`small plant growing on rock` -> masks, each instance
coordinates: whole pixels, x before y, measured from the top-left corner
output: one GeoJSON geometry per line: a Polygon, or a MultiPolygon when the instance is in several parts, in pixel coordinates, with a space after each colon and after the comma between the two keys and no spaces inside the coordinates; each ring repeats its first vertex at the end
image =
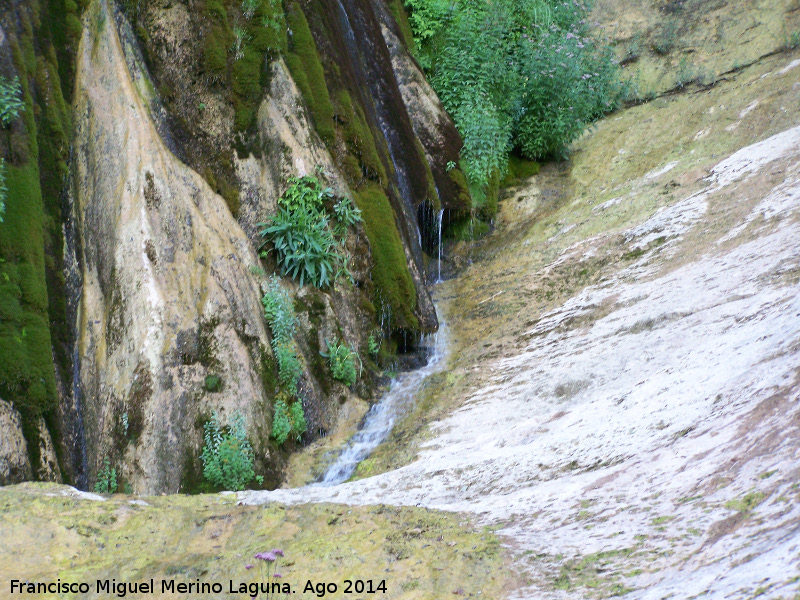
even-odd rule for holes
{"type": "Polygon", "coordinates": [[[242,4],[242,9],[244,17],[249,20],[253,17],[260,3],[260,0],[244,0],[242,4]]]}
{"type": "Polygon", "coordinates": [[[263,483],[263,477],[255,475],[253,468],[254,457],[252,448],[246,436],[246,419],[239,411],[235,412],[228,427],[223,430],[216,410],[212,415],[211,420],[204,425],[204,439],[205,443],[201,456],[204,466],[204,477],[213,485],[232,491],[240,491],[255,478],[259,484],[263,483]]]}
{"type": "Polygon", "coordinates": [[[342,382],[349,387],[353,385],[357,379],[356,360],[360,361],[358,354],[351,349],[346,345],[336,340],[333,342],[326,340],[327,352],[320,352],[320,354],[328,359],[328,362],[333,378],[342,382]]]}
{"type": "Polygon", "coordinates": [[[336,224],[333,228],[326,204],[334,199],[332,188],[323,188],[318,179],[312,176],[290,178],[289,187],[278,201],[279,212],[267,222],[257,224],[262,228],[260,235],[266,239],[261,248],[268,242],[272,243],[282,273],[299,281],[300,285],[308,283],[322,289],[334,283],[339,274],[347,274],[347,258],[343,246],[348,226],[361,220],[360,211],[346,199],[342,199],[332,207],[336,224]]]}
{"type": "Polygon", "coordinates": [[[4,127],[8,127],[26,108],[22,99],[22,89],[18,76],[11,80],[0,76],[0,121],[4,127]]]}
{"type": "Polygon", "coordinates": [[[273,419],[272,436],[280,446],[291,436],[298,442],[307,429],[307,424],[301,402],[299,399],[287,406],[286,400],[282,398],[277,401],[275,408],[275,413],[273,419]]]}
{"type": "Polygon", "coordinates": [[[380,340],[376,340],[375,336],[371,334],[368,339],[368,351],[369,355],[373,358],[373,360],[377,359],[380,350],[381,344],[380,340]]]}
{"type": "Polygon", "coordinates": [[[95,484],[94,491],[101,494],[113,494],[117,492],[118,486],[117,482],[116,469],[111,467],[109,457],[105,457],[103,461],[103,467],[98,471],[97,480],[95,484]]]}

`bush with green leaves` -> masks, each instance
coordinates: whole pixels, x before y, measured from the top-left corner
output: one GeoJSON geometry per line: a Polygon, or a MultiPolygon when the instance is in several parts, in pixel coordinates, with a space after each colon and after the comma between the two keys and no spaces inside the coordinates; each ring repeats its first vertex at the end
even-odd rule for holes
{"type": "Polygon", "coordinates": [[[204,467],[203,474],[207,481],[213,485],[231,491],[239,491],[244,490],[246,485],[254,479],[260,484],[264,481],[261,476],[256,476],[253,468],[254,460],[254,453],[246,434],[246,419],[238,411],[233,414],[227,427],[223,428],[216,410],[212,415],[212,419],[204,425],[204,445],[201,456],[204,467]]]}
{"type": "Polygon", "coordinates": [[[25,109],[25,105],[22,99],[22,89],[18,76],[10,80],[0,75],[0,122],[4,127],[8,127],[25,109]]]}
{"type": "Polygon", "coordinates": [[[103,461],[103,467],[98,471],[97,480],[95,484],[94,491],[101,494],[113,494],[117,492],[118,487],[116,469],[111,467],[109,457],[105,457],[103,461]]]}
{"type": "Polygon", "coordinates": [[[262,298],[262,302],[273,340],[273,344],[288,344],[293,338],[297,323],[297,319],[287,290],[283,288],[278,277],[273,275],[270,279],[266,292],[262,298]]]}
{"type": "Polygon", "coordinates": [[[347,274],[347,257],[344,246],[348,226],[361,220],[360,212],[346,200],[341,200],[333,206],[335,224],[332,226],[327,204],[332,204],[334,197],[331,188],[323,188],[318,179],[313,176],[291,177],[289,187],[278,201],[278,212],[269,221],[257,224],[262,227],[260,234],[265,240],[261,248],[271,241],[282,274],[298,280],[301,286],[308,283],[318,288],[325,288],[332,284],[340,274],[347,274]]]}
{"type": "Polygon", "coordinates": [[[320,354],[328,359],[328,362],[333,378],[342,382],[349,387],[353,385],[357,378],[356,361],[360,361],[358,354],[343,343],[337,340],[331,342],[326,339],[327,352],[320,352],[320,354]]]}
{"type": "Polygon", "coordinates": [[[371,334],[368,339],[368,353],[373,359],[377,359],[380,351],[381,343],[381,339],[375,337],[375,335],[371,334]]]}
{"type": "Polygon", "coordinates": [[[280,398],[275,405],[275,411],[273,419],[272,436],[280,446],[291,436],[298,442],[307,429],[307,424],[301,401],[298,399],[288,405],[284,398],[280,398]]]}
{"type": "Polygon", "coordinates": [[[462,166],[473,188],[486,189],[495,173],[503,174],[509,152],[516,146],[527,158],[536,159],[563,155],[566,149],[594,119],[615,107],[621,98],[621,88],[616,79],[617,68],[608,49],[589,36],[589,27],[586,22],[589,6],[582,0],[497,0],[491,3],[480,0],[405,0],[418,51],[418,57],[432,84],[463,137],[462,166]]]}

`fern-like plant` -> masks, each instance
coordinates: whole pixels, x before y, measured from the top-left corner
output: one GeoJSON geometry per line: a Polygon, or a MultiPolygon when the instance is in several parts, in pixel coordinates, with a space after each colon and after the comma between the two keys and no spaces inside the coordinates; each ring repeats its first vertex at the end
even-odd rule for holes
{"type": "Polygon", "coordinates": [[[22,89],[18,76],[11,81],[0,75],[0,122],[4,127],[8,127],[12,122],[18,118],[19,114],[25,110],[25,106],[22,100],[22,89]]]}
{"type": "Polygon", "coordinates": [[[288,188],[278,201],[279,212],[267,222],[257,224],[262,228],[260,234],[265,240],[261,248],[271,241],[282,274],[287,275],[299,281],[300,285],[308,283],[318,288],[325,288],[332,284],[340,273],[347,274],[346,264],[347,260],[343,245],[348,226],[360,220],[360,211],[344,200],[340,200],[333,208],[337,226],[333,228],[326,204],[334,198],[331,188],[323,188],[318,179],[312,176],[290,178],[288,188]]]}
{"type": "Polygon", "coordinates": [[[103,461],[103,466],[98,472],[94,490],[96,493],[107,494],[113,494],[117,492],[118,486],[117,482],[116,469],[111,467],[109,457],[105,457],[103,461]]]}
{"type": "Polygon", "coordinates": [[[283,445],[291,435],[297,442],[301,439],[307,428],[307,424],[301,401],[296,400],[288,406],[284,399],[280,398],[275,405],[275,412],[273,418],[272,436],[279,445],[283,445]]]}
{"type": "Polygon", "coordinates": [[[328,359],[328,362],[333,378],[342,382],[349,387],[353,385],[357,378],[356,361],[360,363],[360,359],[357,353],[338,340],[331,342],[326,339],[327,352],[320,352],[320,354],[328,359]]]}
{"type": "Polygon", "coordinates": [[[263,482],[263,477],[255,475],[253,467],[254,459],[254,454],[246,433],[246,419],[237,410],[231,418],[229,425],[224,431],[216,411],[212,413],[212,419],[204,425],[204,440],[205,444],[200,458],[204,464],[204,477],[213,485],[231,491],[240,491],[255,478],[259,484],[263,482]]]}

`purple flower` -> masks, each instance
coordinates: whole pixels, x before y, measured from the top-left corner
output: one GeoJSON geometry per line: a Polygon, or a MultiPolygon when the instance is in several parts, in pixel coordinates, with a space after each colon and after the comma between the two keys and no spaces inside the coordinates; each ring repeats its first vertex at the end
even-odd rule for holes
{"type": "Polygon", "coordinates": [[[263,560],[269,562],[274,562],[277,558],[274,553],[270,552],[262,552],[258,553],[254,556],[256,559],[263,560]]]}
{"type": "Polygon", "coordinates": [[[282,576],[282,574],[277,572],[273,574],[273,578],[281,578],[282,576]]]}
{"type": "Polygon", "coordinates": [[[248,570],[252,569],[253,567],[253,565],[251,564],[244,565],[246,566],[244,567],[248,570]]]}
{"type": "Polygon", "coordinates": [[[273,549],[272,548],[271,553],[277,556],[284,557],[284,553],[283,550],[279,549],[273,549]]]}

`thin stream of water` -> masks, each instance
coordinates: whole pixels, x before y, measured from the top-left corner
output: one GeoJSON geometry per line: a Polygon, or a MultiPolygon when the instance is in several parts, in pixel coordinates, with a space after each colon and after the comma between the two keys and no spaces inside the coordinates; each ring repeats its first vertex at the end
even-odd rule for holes
{"type": "Polygon", "coordinates": [[[349,479],[361,461],[368,457],[376,447],[388,437],[396,420],[413,407],[422,384],[427,377],[437,372],[445,366],[448,346],[448,340],[446,323],[441,320],[439,330],[434,334],[424,337],[422,345],[430,348],[427,365],[419,369],[401,374],[393,381],[389,390],[381,400],[370,408],[363,426],[350,440],[335,463],[329,467],[322,477],[318,485],[329,486],[339,484],[349,479]]]}
{"type": "Polygon", "coordinates": [[[438,213],[438,266],[437,283],[442,282],[441,275],[442,249],[442,231],[443,215],[444,211],[442,208],[438,213]]]}

